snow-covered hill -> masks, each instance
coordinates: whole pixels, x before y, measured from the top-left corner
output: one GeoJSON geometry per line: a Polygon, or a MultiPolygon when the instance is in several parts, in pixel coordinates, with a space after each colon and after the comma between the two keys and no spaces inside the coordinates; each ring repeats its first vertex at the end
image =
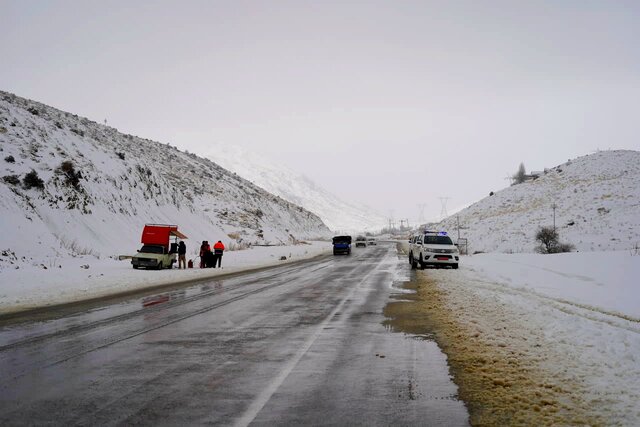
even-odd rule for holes
{"type": "Polygon", "coordinates": [[[315,214],[271,194],[208,160],[178,150],[168,145],[121,133],[110,127],[4,92],[0,92],[0,209],[2,237],[0,267],[25,262],[30,263],[55,264],[54,260],[71,255],[86,254],[105,256],[134,252],[139,246],[142,227],[146,223],[175,223],[189,238],[190,248],[194,249],[201,240],[222,240],[232,245],[240,243],[289,243],[295,240],[330,236],[330,231],[315,214]]]}
{"type": "Polygon", "coordinates": [[[536,244],[534,235],[540,226],[552,226],[555,206],[555,221],[561,242],[573,243],[578,251],[627,250],[640,243],[640,151],[619,150],[615,151],[603,151],[580,157],[548,170],[538,179],[509,187],[489,196],[441,222],[437,227],[447,230],[456,238],[458,220],[461,227],[460,236],[468,238],[469,252],[533,252],[536,244]]]}
{"type": "Polygon", "coordinates": [[[257,155],[237,147],[223,146],[218,146],[207,155],[207,157],[229,170],[234,172],[266,190],[300,206],[318,215],[330,229],[339,232],[378,231],[386,225],[386,218],[367,207],[345,202],[316,184],[308,178],[281,165],[277,165],[257,155]]]}

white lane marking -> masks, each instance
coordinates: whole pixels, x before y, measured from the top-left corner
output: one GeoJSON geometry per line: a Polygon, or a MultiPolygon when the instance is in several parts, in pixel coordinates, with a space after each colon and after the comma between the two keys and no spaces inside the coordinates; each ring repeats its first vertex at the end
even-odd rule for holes
{"type": "MultiPolygon", "coordinates": [[[[233,424],[238,427],[246,427],[252,422],[295,367],[321,334],[324,329],[332,319],[343,307],[361,285],[368,280],[371,275],[378,270],[383,263],[384,258],[375,268],[368,272],[358,284],[354,287],[322,322],[316,329],[314,333],[309,337],[290,360],[286,363],[284,367],[280,372],[262,392],[258,395],[240,418],[233,424]]],[[[389,255],[387,251],[385,258],[389,255]]]]}

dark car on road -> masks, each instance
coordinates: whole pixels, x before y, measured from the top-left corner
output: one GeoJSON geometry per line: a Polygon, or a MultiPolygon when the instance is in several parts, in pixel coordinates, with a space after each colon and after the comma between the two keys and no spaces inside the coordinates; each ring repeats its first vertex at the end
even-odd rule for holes
{"type": "Polygon", "coordinates": [[[356,239],[355,246],[358,247],[363,246],[361,247],[366,247],[367,245],[367,241],[366,237],[362,236],[358,236],[356,239]]]}
{"type": "Polygon", "coordinates": [[[351,248],[352,236],[336,236],[332,238],[333,248],[333,255],[344,254],[349,255],[351,252],[351,248]]]}

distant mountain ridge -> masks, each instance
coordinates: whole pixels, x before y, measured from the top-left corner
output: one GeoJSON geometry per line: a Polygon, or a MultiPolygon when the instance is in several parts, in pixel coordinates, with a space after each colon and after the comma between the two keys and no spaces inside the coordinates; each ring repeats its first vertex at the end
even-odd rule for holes
{"type": "Polygon", "coordinates": [[[144,223],[176,223],[189,238],[190,248],[195,248],[199,240],[221,240],[234,244],[262,243],[283,244],[305,239],[330,237],[330,231],[315,214],[264,190],[208,160],[178,150],[168,145],[121,133],[112,128],[6,92],[0,92],[0,143],[2,158],[0,162],[0,213],[2,217],[3,251],[18,259],[54,258],[81,253],[90,253],[100,256],[136,252],[144,223]],[[37,179],[31,188],[24,183],[31,170],[37,179]]]}
{"type": "Polygon", "coordinates": [[[206,156],[227,169],[234,172],[269,192],[298,205],[318,215],[331,230],[338,232],[349,232],[378,231],[386,225],[386,218],[367,207],[346,202],[321,187],[305,176],[281,165],[277,165],[270,161],[240,148],[220,145],[206,156]]]}
{"type": "Polygon", "coordinates": [[[489,196],[451,216],[437,225],[457,238],[459,222],[461,227],[460,236],[468,239],[470,251],[497,252],[533,252],[536,245],[534,236],[539,226],[553,226],[555,203],[555,222],[561,241],[571,243],[580,251],[627,250],[640,243],[640,152],[628,150],[615,150],[599,152],[574,159],[548,170],[537,179],[508,187],[489,196]]]}

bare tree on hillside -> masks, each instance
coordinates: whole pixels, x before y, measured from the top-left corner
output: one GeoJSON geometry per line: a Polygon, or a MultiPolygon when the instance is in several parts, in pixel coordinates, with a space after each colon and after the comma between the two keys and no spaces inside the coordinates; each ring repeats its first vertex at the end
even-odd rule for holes
{"type": "Polygon", "coordinates": [[[525,163],[520,163],[518,170],[512,177],[514,184],[520,184],[526,181],[526,170],[524,164],[525,163]]]}

